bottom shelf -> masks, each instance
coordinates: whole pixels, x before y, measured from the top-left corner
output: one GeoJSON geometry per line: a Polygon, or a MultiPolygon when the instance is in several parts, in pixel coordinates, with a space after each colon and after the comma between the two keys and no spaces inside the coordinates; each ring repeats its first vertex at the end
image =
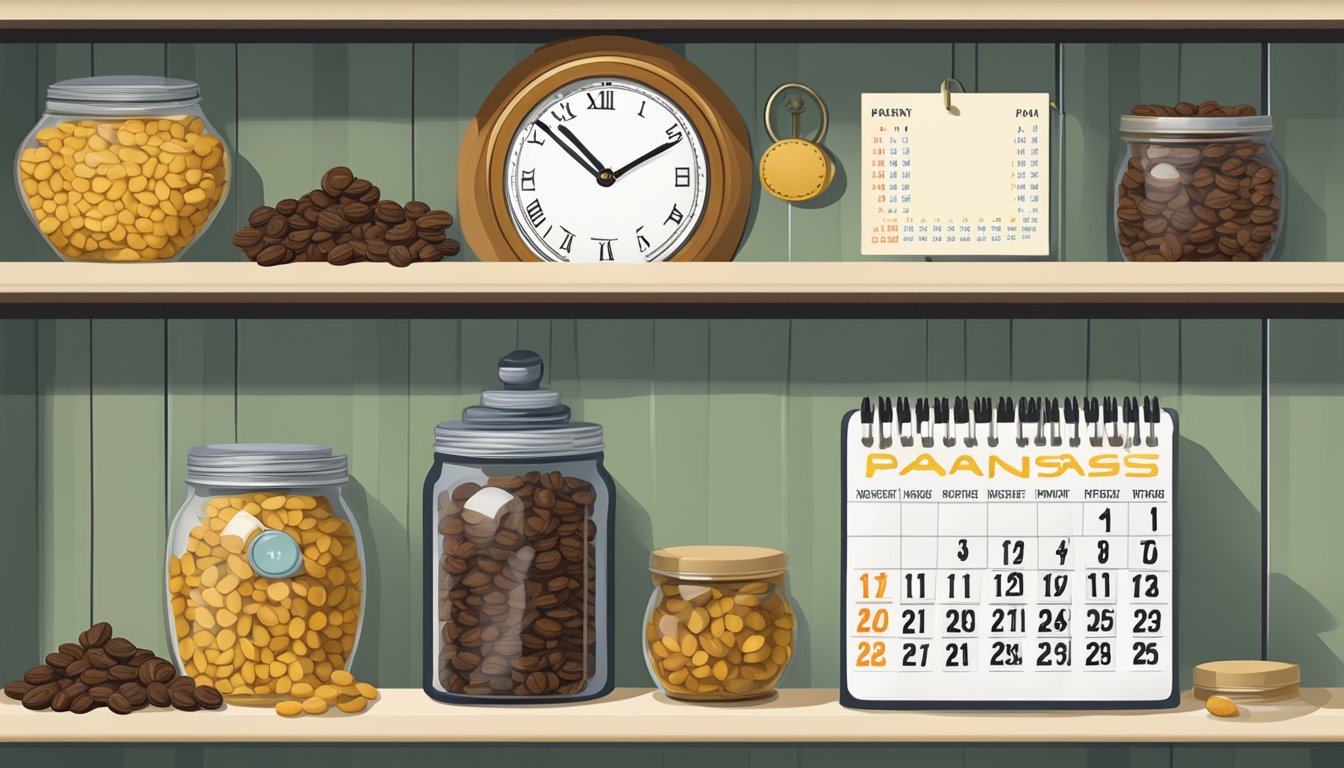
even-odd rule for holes
{"type": "Polygon", "coordinates": [[[1344,741],[1344,688],[1304,689],[1299,700],[1244,708],[1238,718],[1220,719],[1209,715],[1187,692],[1178,708],[1167,710],[1063,711],[952,711],[870,712],[844,709],[833,689],[785,689],[772,701],[751,704],[705,706],[673,702],[648,689],[623,688],[596,702],[547,706],[453,706],[436,703],[416,689],[388,689],[366,713],[285,719],[266,708],[227,707],[222,711],[187,713],[149,708],[123,717],[102,709],[83,715],[28,711],[9,699],[0,700],[0,742],[333,742],[453,742],[476,743],[558,742],[748,743],[867,742],[1027,742],[1031,743],[1320,742],[1344,741]]]}

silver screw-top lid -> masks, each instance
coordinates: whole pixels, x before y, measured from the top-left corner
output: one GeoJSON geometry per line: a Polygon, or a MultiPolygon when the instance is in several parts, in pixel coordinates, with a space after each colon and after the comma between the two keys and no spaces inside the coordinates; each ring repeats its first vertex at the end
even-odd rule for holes
{"type": "Polygon", "coordinates": [[[47,98],[52,101],[98,103],[174,102],[200,98],[200,87],[196,82],[175,78],[119,75],[79,78],[60,81],[47,86],[47,98]]]}
{"type": "Polygon", "coordinates": [[[499,359],[497,374],[503,388],[482,392],[480,403],[464,409],[461,420],[441,423],[435,427],[435,451],[442,454],[487,458],[516,458],[572,456],[599,453],[604,449],[601,425],[571,421],[571,409],[562,403],[560,392],[540,387],[544,372],[544,362],[540,355],[528,350],[517,350],[499,359]]]}
{"type": "Polygon", "coordinates": [[[1133,115],[1123,115],[1120,119],[1119,129],[1122,134],[1163,136],[1238,135],[1250,136],[1272,133],[1273,125],[1272,117],[1268,115],[1222,117],[1180,117],[1133,115]]]}
{"type": "Polygon", "coordinates": [[[329,446],[311,444],[214,444],[195,447],[188,451],[186,483],[199,486],[250,488],[302,488],[345,484],[349,480],[347,455],[334,453],[329,446]]]}

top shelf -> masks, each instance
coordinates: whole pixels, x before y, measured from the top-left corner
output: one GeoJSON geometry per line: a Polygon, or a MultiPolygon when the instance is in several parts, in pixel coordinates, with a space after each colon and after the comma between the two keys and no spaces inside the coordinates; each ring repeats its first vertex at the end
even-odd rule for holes
{"type": "Polygon", "coordinates": [[[370,28],[539,28],[587,30],[621,28],[765,28],[924,27],[978,29],[1013,29],[1042,27],[1184,29],[1291,27],[1344,27],[1344,5],[1335,0],[1282,0],[1273,4],[1260,0],[1130,0],[1126,2],[1071,2],[1040,0],[1006,3],[1001,0],[901,0],[836,0],[827,4],[803,0],[689,0],[677,4],[635,3],[624,0],[576,0],[566,3],[532,0],[442,2],[438,0],[387,0],[378,4],[360,0],[210,0],[185,4],[177,0],[132,0],[110,4],[102,0],[69,0],[60,4],[8,2],[0,28],[187,28],[365,29],[370,28]]]}
{"type": "Polygon", "coordinates": [[[955,263],[877,262],[610,264],[439,263],[400,268],[366,262],[342,267],[306,262],[265,269],[247,262],[125,265],[36,262],[0,263],[0,316],[205,315],[222,316],[347,314],[351,306],[373,314],[489,315],[706,316],[1031,316],[1344,316],[1344,262],[1218,263],[994,262],[955,263]]]}

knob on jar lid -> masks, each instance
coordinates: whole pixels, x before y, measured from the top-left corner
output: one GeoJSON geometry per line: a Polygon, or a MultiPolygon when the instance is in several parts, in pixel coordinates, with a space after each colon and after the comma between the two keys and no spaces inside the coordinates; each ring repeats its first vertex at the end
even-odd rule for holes
{"type": "Polygon", "coordinates": [[[653,551],[650,556],[650,571],[661,575],[684,578],[695,579],[758,578],[784,573],[789,559],[786,553],[770,548],[746,546],[724,546],[702,545],[663,548],[653,551]]]}
{"type": "Polygon", "coordinates": [[[1300,667],[1296,664],[1283,662],[1256,660],[1228,660],[1207,662],[1196,666],[1193,673],[1194,696],[1198,699],[1206,699],[1212,695],[1248,698],[1267,701],[1294,697],[1298,694],[1300,682],[1300,667]]]}

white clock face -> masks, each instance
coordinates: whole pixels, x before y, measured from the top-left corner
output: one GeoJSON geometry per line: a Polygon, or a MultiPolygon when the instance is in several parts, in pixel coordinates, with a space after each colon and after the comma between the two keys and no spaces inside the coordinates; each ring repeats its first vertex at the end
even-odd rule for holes
{"type": "Polygon", "coordinates": [[[708,183],[705,148],[691,121],[670,99],[639,82],[614,78],[592,78],[573,83],[549,95],[530,112],[511,141],[505,173],[508,209],[516,229],[534,254],[547,261],[576,262],[656,262],[673,257],[697,229],[705,207],[708,183]]]}

